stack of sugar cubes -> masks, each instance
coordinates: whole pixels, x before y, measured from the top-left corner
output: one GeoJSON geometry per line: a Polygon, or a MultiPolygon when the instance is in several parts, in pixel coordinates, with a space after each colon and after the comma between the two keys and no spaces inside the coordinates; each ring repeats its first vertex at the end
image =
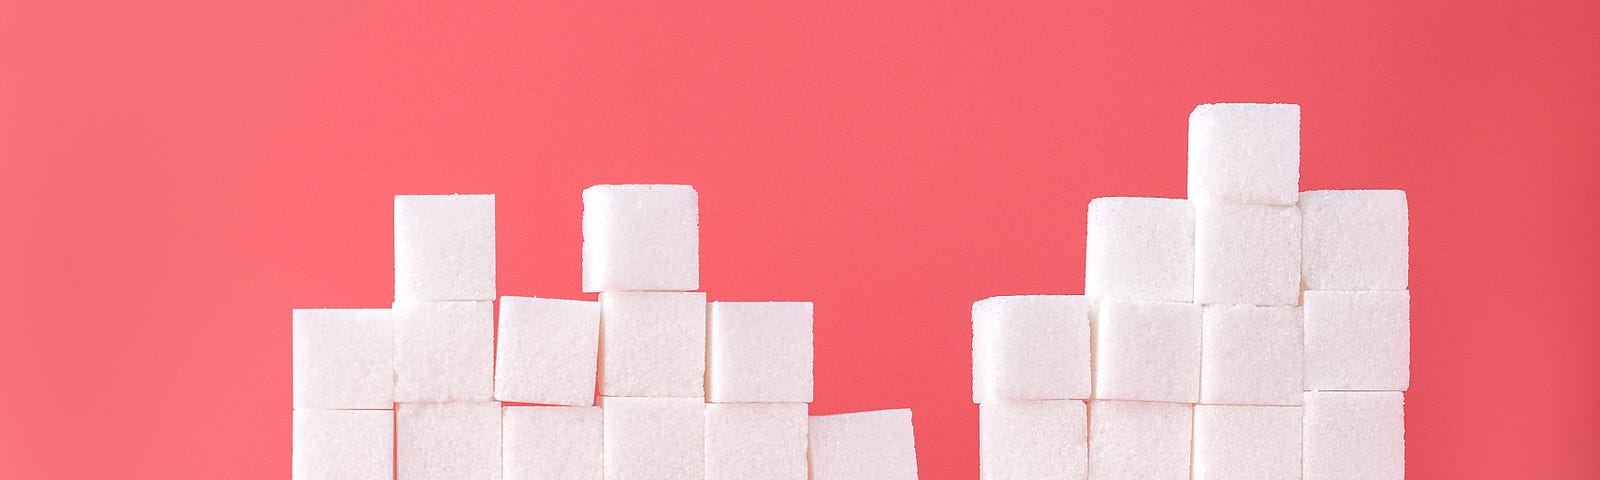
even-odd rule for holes
{"type": "Polygon", "coordinates": [[[910,410],[901,409],[809,417],[808,404],[812,399],[812,304],[804,302],[709,302],[699,288],[698,194],[691,187],[679,185],[601,185],[583,191],[583,292],[598,292],[598,301],[500,296],[496,323],[495,203],[492,195],[396,196],[395,201],[395,301],[390,309],[323,309],[293,311],[294,399],[292,471],[294,479],[546,479],[579,480],[916,479],[916,463],[910,410]]]}
{"type": "Polygon", "coordinates": [[[1409,383],[1408,216],[1405,193],[1397,190],[1298,191],[1300,108],[1290,104],[1210,104],[1197,107],[1189,117],[1189,199],[1099,198],[1089,203],[1084,295],[1004,296],[973,304],[974,401],[980,405],[980,470],[982,479],[1397,479],[1404,477],[1403,394],[1409,383]]]}

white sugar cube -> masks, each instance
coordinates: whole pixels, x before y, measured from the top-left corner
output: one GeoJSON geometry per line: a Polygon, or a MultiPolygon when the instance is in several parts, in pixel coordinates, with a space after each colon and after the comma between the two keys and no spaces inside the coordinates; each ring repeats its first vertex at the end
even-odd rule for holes
{"type": "Polygon", "coordinates": [[[1405,478],[1404,399],[1401,392],[1306,392],[1304,402],[1304,479],[1309,480],[1338,479],[1401,479],[1405,478]]]}
{"type": "Polygon", "coordinates": [[[601,306],[602,371],[601,390],[604,396],[703,397],[706,348],[706,294],[694,292],[607,292],[598,295],[601,306]]]}
{"type": "Polygon", "coordinates": [[[1300,106],[1292,104],[1224,104],[1201,104],[1189,115],[1188,148],[1188,190],[1190,199],[1213,199],[1233,203],[1291,206],[1295,204],[1298,194],[1300,139],[1300,106]]]}
{"type": "Polygon", "coordinates": [[[1095,480],[1189,480],[1190,473],[1193,408],[1189,404],[1144,402],[1095,401],[1090,404],[1089,471],[1095,480]]]}
{"type": "Polygon", "coordinates": [[[503,480],[599,480],[603,478],[602,410],[598,407],[540,406],[505,407],[503,417],[503,480]]]}
{"type": "Polygon", "coordinates": [[[1207,304],[1297,305],[1300,287],[1301,220],[1299,210],[1293,207],[1196,203],[1196,261],[1195,302],[1207,304]]]}
{"type": "Polygon", "coordinates": [[[807,449],[807,405],[803,403],[774,403],[770,404],[709,404],[705,406],[705,471],[707,480],[808,480],[807,449]]]}
{"type": "Polygon", "coordinates": [[[293,403],[295,408],[344,409],[393,409],[393,357],[394,323],[389,309],[298,309],[293,311],[292,345],[293,353],[293,403]]]}
{"type": "Polygon", "coordinates": [[[395,321],[395,402],[466,402],[491,400],[493,396],[494,331],[493,302],[445,302],[415,303],[397,302],[393,306],[395,321]]]}
{"type": "Polygon", "coordinates": [[[1259,479],[1301,479],[1301,406],[1263,406],[1197,405],[1194,414],[1194,480],[1259,479]]]}
{"type": "Polygon", "coordinates": [[[1248,305],[1218,305],[1204,306],[1201,387],[1201,403],[1213,404],[1254,405],[1296,405],[1300,403],[1304,376],[1301,309],[1297,307],[1260,307],[1248,305]]]}
{"type": "Polygon", "coordinates": [[[648,398],[606,397],[601,399],[604,415],[603,426],[604,462],[605,478],[609,480],[704,480],[705,430],[705,405],[701,398],[648,398]]]}
{"type": "Polygon", "coordinates": [[[1407,288],[1409,260],[1408,233],[1408,207],[1405,192],[1400,190],[1340,190],[1303,192],[1300,196],[1299,204],[1304,224],[1302,272],[1306,289],[1313,290],[1397,290],[1407,288]]]}
{"type": "Polygon", "coordinates": [[[599,341],[600,307],[598,302],[505,296],[501,298],[498,341],[496,348],[495,399],[502,401],[556,405],[589,406],[594,404],[599,341]]]}
{"type": "Polygon", "coordinates": [[[1085,293],[1092,301],[1101,298],[1188,303],[1193,301],[1195,219],[1190,201],[1177,199],[1115,197],[1094,199],[1089,203],[1085,273],[1085,293]]]}
{"type": "Polygon", "coordinates": [[[820,416],[814,416],[809,419],[809,461],[811,469],[811,480],[914,480],[918,478],[912,415],[910,409],[895,409],[820,416]]]}
{"type": "Polygon", "coordinates": [[[1051,400],[1047,401],[991,401],[980,405],[980,480],[1045,479],[1063,480],[1088,478],[1088,423],[1086,403],[1080,400],[1051,400]]]}
{"type": "Polygon", "coordinates": [[[584,207],[583,214],[582,275],[583,291],[590,292],[625,290],[688,291],[699,287],[698,199],[696,191],[688,185],[595,185],[582,192],[584,207]]]}
{"type": "Polygon", "coordinates": [[[993,296],[973,304],[973,402],[980,403],[996,400],[1088,399],[1091,392],[1089,303],[1085,297],[1074,295],[993,296]]]}
{"type": "Polygon", "coordinates": [[[1095,321],[1095,399],[1156,401],[1194,403],[1198,400],[1200,385],[1202,334],[1201,307],[1193,304],[1107,300],[1101,302],[1095,321]]]}
{"type": "Polygon", "coordinates": [[[394,200],[395,301],[492,301],[496,295],[495,195],[399,195],[394,200]]]}
{"type": "Polygon", "coordinates": [[[813,345],[812,340],[813,306],[808,302],[716,302],[709,305],[709,351],[706,392],[709,402],[791,402],[806,403],[812,401],[813,383],[813,345]]]}
{"type": "Polygon", "coordinates": [[[476,402],[472,403],[402,403],[396,407],[396,440],[397,480],[454,479],[500,479],[502,472],[502,406],[497,402],[476,402]]]}
{"type": "Polygon", "coordinates": [[[1305,387],[1309,390],[1368,390],[1405,391],[1409,385],[1410,349],[1410,291],[1305,291],[1305,387]]]}
{"type": "Polygon", "coordinates": [[[293,411],[292,479],[300,480],[384,480],[393,478],[394,410],[298,410],[293,411]]]}

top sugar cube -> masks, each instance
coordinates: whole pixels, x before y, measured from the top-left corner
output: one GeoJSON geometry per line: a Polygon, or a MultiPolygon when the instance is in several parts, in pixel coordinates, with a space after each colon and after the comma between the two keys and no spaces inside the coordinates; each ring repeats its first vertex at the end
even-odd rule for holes
{"type": "Polygon", "coordinates": [[[1408,207],[1405,192],[1398,190],[1331,190],[1303,192],[1299,198],[1303,221],[1302,279],[1307,290],[1404,290],[1408,283],[1408,207]]]}
{"type": "Polygon", "coordinates": [[[696,191],[688,185],[596,185],[583,190],[582,284],[584,292],[617,291],[691,291],[699,288],[698,200],[696,191]]]}
{"type": "Polygon", "coordinates": [[[1201,104],[1189,116],[1188,173],[1188,197],[1197,200],[1212,200],[1234,203],[1285,206],[1294,206],[1298,198],[1300,106],[1292,104],[1201,104]]]}
{"type": "Polygon", "coordinates": [[[493,301],[495,296],[495,195],[398,195],[394,200],[395,301],[423,302],[440,301],[493,301]]]}

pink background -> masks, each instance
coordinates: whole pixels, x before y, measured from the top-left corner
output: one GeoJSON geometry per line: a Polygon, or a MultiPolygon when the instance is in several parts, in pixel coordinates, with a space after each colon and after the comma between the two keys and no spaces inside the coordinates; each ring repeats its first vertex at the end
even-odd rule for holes
{"type": "Polygon", "coordinates": [[[1600,170],[1600,13],[1593,2],[1464,2],[1410,6],[1384,2],[1243,2],[1220,6],[937,1],[675,2],[189,1],[100,2],[0,0],[0,478],[286,478],[290,467],[290,308],[385,306],[392,291],[391,196],[398,193],[499,193],[501,293],[579,298],[581,188],[603,182],[693,183],[702,193],[704,290],[717,299],[816,301],[816,413],[912,406],[923,479],[975,479],[977,412],[969,397],[969,304],[992,294],[1081,292],[1086,202],[1094,196],[1184,196],[1186,115],[1195,104],[1214,101],[1286,101],[1304,105],[1302,188],[1406,188],[1412,211],[1413,386],[1408,398],[1408,467],[1414,478],[1592,478],[1600,468],[1600,323],[1596,322],[1600,170]]]}

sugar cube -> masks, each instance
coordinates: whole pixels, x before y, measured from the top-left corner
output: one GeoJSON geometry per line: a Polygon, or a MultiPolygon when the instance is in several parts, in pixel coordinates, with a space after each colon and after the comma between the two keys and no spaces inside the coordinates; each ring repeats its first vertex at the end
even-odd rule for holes
{"type": "Polygon", "coordinates": [[[1094,199],[1089,203],[1085,273],[1085,295],[1093,301],[1103,297],[1130,300],[1157,301],[1188,303],[1193,301],[1195,220],[1193,208],[1188,200],[1175,199],[1115,197],[1094,199]]]}
{"type": "Polygon", "coordinates": [[[1201,307],[1195,304],[1103,300],[1095,320],[1095,399],[1159,401],[1193,403],[1198,400],[1200,385],[1202,334],[1201,307]]]}
{"type": "Polygon", "coordinates": [[[344,409],[393,409],[393,357],[394,323],[389,309],[296,309],[292,313],[293,385],[293,403],[295,408],[344,409]]]}
{"type": "Polygon", "coordinates": [[[1403,391],[1409,387],[1410,350],[1409,291],[1305,291],[1305,387],[1310,390],[1370,390],[1403,391]]]}
{"type": "Polygon", "coordinates": [[[709,404],[705,406],[705,471],[707,480],[808,480],[807,449],[807,405],[803,403],[769,403],[765,404],[709,404]]]}
{"type": "Polygon", "coordinates": [[[1304,479],[1309,480],[1338,479],[1401,479],[1405,478],[1404,399],[1401,392],[1306,392],[1304,402],[1304,479]]]}
{"type": "Polygon", "coordinates": [[[298,409],[293,412],[292,478],[296,480],[376,480],[393,478],[394,410],[322,410],[298,409]]]}
{"type": "Polygon", "coordinates": [[[489,401],[493,398],[494,329],[493,302],[441,302],[419,303],[397,302],[393,307],[395,322],[395,402],[489,401]]]}
{"type": "Polygon", "coordinates": [[[1199,105],[1189,116],[1188,170],[1188,190],[1190,199],[1213,199],[1233,203],[1291,206],[1297,201],[1300,152],[1300,106],[1292,104],[1255,104],[1226,103],[1199,105]]]}
{"type": "Polygon", "coordinates": [[[1088,421],[1086,403],[1080,400],[1050,400],[1046,401],[991,401],[980,405],[980,480],[1037,479],[1086,479],[1088,474],[1088,421]]]}
{"type": "Polygon", "coordinates": [[[1299,405],[1304,376],[1301,309],[1297,307],[1265,307],[1215,304],[1204,307],[1201,385],[1201,402],[1211,404],[1256,405],[1299,405]]]}
{"type": "Polygon", "coordinates": [[[813,307],[810,302],[716,302],[709,305],[709,351],[706,393],[710,402],[795,402],[804,403],[812,401],[813,383],[812,371],[813,355],[812,333],[813,307]]]}
{"type": "Polygon", "coordinates": [[[1301,479],[1301,406],[1263,406],[1197,405],[1194,414],[1194,480],[1255,479],[1301,479]]]}
{"type": "Polygon", "coordinates": [[[582,284],[585,292],[627,290],[688,291],[699,287],[698,197],[696,191],[689,185],[596,185],[583,190],[582,284]]]}
{"type": "Polygon", "coordinates": [[[599,295],[602,314],[601,389],[604,396],[704,397],[706,322],[706,294],[694,292],[629,292],[607,291],[599,295]]]}
{"type": "Polygon", "coordinates": [[[1091,393],[1089,302],[1082,296],[1072,295],[993,296],[973,304],[973,402],[980,403],[1000,399],[1017,400],[1088,399],[1091,393]]]}
{"type": "Polygon", "coordinates": [[[502,472],[502,406],[497,402],[475,402],[471,403],[402,403],[396,407],[396,453],[398,480],[453,479],[500,479],[502,472]]]}
{"type": "Polygon", "coordinates": [[[602,399],[603,413],[603,447],[605,479],[610,480],[648,479],[653,480],[704,480],[705,430],[705,405],[701,398],[650,398],[606,397],[602,399]]]}
{"type": "Polygon", "coordinates": [[[503,479],[509,480],[603,480],[602,410],[598,407],[544,406],[505,407],[503,417],[503,479]]]}
{"type": "Polygon", "coordinates": [[[1397,290],[1407,288],[1409,259],[1408,234],[1408,206],[1405,192],[1400,190],[1331,190],[1300,193],[1299,207],[1303,217],[1303,246],[1302,274],[1306,288],[1312,290],[1397,290]]]}
{"type": "Polygon", "coordinates": [[[495,399],[502,401],[556,405],[589,406],[594,404],[599,341],[600,307],[599,302],[505,296],[501,298],[498,341],[496,346],[495,399]]]}
{"type": "Polygon", "coordinates": [[[1189,404],[1144,402],[1095,401],[1090,404],[1089,472],[1093,479],[1100,480],[1188,480],[1190,473],[1193,408],[1189,404]]]}
{"type": "Polygon", "coordinates": [[[1300,288],[1301,219],[1298,208],[1290,207],[1196,203],[1196,259],[1195,302],[1206,304],[1298,305],[1300,288]]]}
{"type": "Polygon", "coordinates": [[[494,195],[399,195],[394,200],[395,301],[493,301],[495,294],[496,260],[494,195]]]}
{"type": "Polygon", "coordinates": [[[849,480],[862,479],[885,480],[917,480],[917,468],[912,416],[910,409],[896,409],[818,416],[809,418],[809,461],[811,469],[811,480],[849,480]]]}

